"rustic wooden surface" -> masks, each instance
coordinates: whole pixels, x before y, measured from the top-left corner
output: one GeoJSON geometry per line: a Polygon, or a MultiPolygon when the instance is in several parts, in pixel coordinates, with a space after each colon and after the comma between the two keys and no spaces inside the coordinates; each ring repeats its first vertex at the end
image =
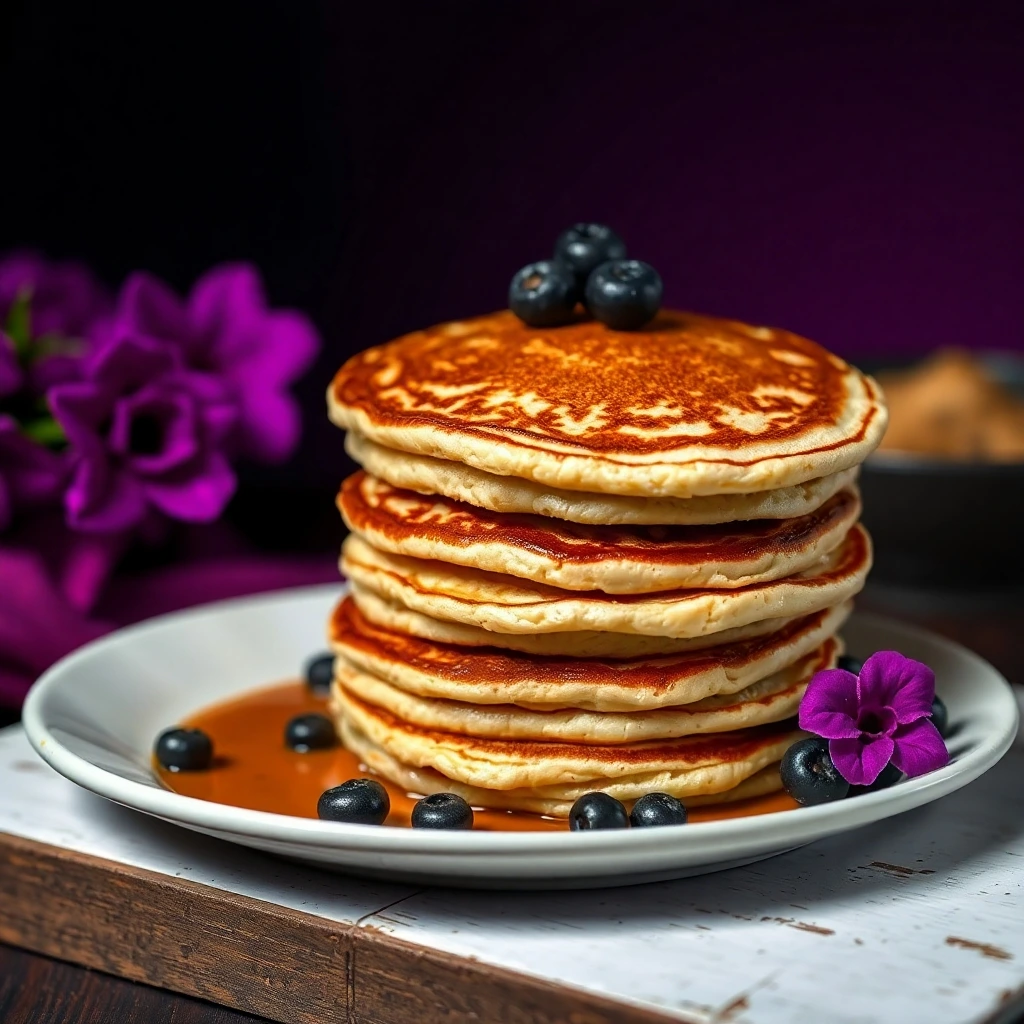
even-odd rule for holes
{"type": "MultiPolygon", "coordinates": [[[[0,940],[236,1008],[232,1011],[38,957],[0,948],[0,1021],[250,1022],[254,1013],[280,1021],[539,1024],[688,1020],[711,1024],[768,1024],[808,1017],[821,1020],[1001,1024],[1017,1019],[1024,990],[1024,749],[1019,748],[993,772],[965,791],[907,816],[761,864],[705,878],[599,893],[473,894],[362,882],[289,865],[143,818],[79,792],[36,761],[21,737],[0,736],[0,832],[0,940]]],[[[932,626],[972,646],[1019,682],[1024,680],[1024,603],[1012,595],[973,605],[952,597],[932,603],[899,591],[873,591],[863,605],[932,626]]]]}
{"type": "Polygon", "coordinates": [[[233,1011],[195,999],[170,995],[163,990],[126,981],[0,944],[0,1020],[5,1024],[53,1024],[66,1021],[70,1024],[222,1024],[252,1024],[265,1019],[233,1011]]]}

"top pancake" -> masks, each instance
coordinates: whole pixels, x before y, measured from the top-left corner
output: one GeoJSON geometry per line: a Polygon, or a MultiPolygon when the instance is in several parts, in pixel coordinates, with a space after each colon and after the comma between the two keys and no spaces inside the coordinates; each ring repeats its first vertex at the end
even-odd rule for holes
{"type": "Polygon", "coordinates": [[[652,497],[742,493],[791,486],[856,466],[876,447],[885,429],[886,413],[877,384],[814,343],[785,331],[665,310],[643,332],[619,332],[589,320],[555,328],[530,328],[505,311],[476,319],[439,325],[356,355],[341,368],[328,391],[329,414],[336,423],[388,448],[455,461],[498,475],[520,477],[563,489],[652,497]]]}

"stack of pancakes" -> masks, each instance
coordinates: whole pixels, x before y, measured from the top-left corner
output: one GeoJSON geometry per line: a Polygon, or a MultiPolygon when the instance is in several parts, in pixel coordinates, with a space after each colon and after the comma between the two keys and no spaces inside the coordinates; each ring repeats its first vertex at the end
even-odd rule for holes
{"type": "Polygon", "coordinates": [[[350,530],[340,563],[352,586],[330,623],[337,668],[331,701],[343,740],[370,768],[413,793],[457,792],[474,805],[565,816],[579,795],[601,789],[628,804],[649,791],[668,792],[689,804],[755,797],[780,788],[777,762],[798,735],[794,717],[810,677],[835,663],[841,649],[837,634],[870,568],[870,542],[858,519],[857,467],[881,439],[887,415],[875,382],[811,342],[784,331],[665,311],[642,332],[618,332],[592,321],[533,329],[506,312],[420,331],[352,358],[328,389],[330,417],[348,431],[347,450],[364,469],[344,482],[337,503],[350,530]]]}

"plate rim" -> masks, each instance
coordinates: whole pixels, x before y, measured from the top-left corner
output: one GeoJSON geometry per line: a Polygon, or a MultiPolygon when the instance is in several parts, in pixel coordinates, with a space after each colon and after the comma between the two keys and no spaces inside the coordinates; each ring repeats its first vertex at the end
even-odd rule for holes
{"type": "Polygon", "coordinates": [[[328,822],[236,807],[187,796],[124,778],[67,749],[45,724],[44,701],[81,662],[103,655],[104,650],[143,637],[150,631],[170,628],[223,611],[344,594],[345,584],[325,583],[242,596],[192,606],[123,627],[80,647],[51,666],[31,688],[22,711],[23,727],[34,751],[57,772],[80,787],[120,805],[177,825],[222,836],[252,837],[319,850],[405,856],[505,857],[511,854],[558,855],[641,854],[663,851],[666,838],[693,837],[678,847],[727,847],[776,834],[792,846],[901,814],[968,785],[1000,760],[1012,744],[1018,729],[1019,709],[1012,687],[1000,672],[970,649],[926,629],[868,612],[855,612],[855,621],[870,629],[874,623],[970,660],[990,674],[1005,708],[1001,729],[990,734],[957,761],[929,774],[901,782],[900,786],[846,800],[800,809],[800,814],[771,814],[688,824],[684,831],[656,829],[579,832],[475,832],[417,830],[328,822]]]}

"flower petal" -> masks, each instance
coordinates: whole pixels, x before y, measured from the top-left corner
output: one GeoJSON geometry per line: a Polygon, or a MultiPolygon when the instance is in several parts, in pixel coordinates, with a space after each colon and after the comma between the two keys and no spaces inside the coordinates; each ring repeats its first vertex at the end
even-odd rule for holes
{"type": "Polygon", "coordinates": [[[122,335],[114,338],[100,347],[92,358],[88,374],[91,380],[116,395],[130,393],[157,378],[172,371],[179,365],[180,355],[175,349],[164,343],[150,338],[131,335],[122,335]]]}
{"type": "Polygon", "coordinates": [[[909,776],[918,776],[941,768],[949,762],[949,755],[945,744],[935,725],[928,719],[921,718],[913,722],[899,727],[894,734],[895,750],[892,758],[894,765],[909,776]]]}
{"type": "Polygon", "coordinates": [[[208,522],[217,518],[223,511],[235,490],[236,478],[227,460],[221,453],[210,451],[201,456],[196,465],[185,467],[177,473],[146,481],[144,485],[146,496],[153,505],[171,517],[191,522],[208,522]]]}
{"type": "Polygon", "coordinates": [[[138,481],[127,473],[116,470],[102,462],[82,461],[64,498],[68,522],[72,528],[87,532],[112,533],[130,529],[138,525],[146,512],[144,495],[138,481]]]}
{"type": "Polygon", "coordinates": [[[861,733],[858,727],[857,678],[853,673],[840,669],[828,669],[816,673],[810,682],[799,706],[799,724],[802,729],[830,739],[850,738],[859,737],[861,733]]]}
{"type": "Polygon", "coordinates": [[[0,329],[0,397],[14,394],[21,387],[23,380],[23,374],[19,365],[13,342],[4,332],[0,329]]]}
{"type": "Polygon", "coordinates": [[[890,737],[882,735],[868,739],[863,737],[853,738],[831,739],[829,745],[829,753],[837,770],[851,785],[871,785],[892,758],[895,743],[890,737]]]}
{"type": "Polygon", "coordinates": [[[144,272],[135,272],[127,278],[119,294],[114,329],[118,333],[139,333],[166,343],[177,345],[189,334],[188,314],[179,296],[159,279],[144,272]]]}
{"type": "Polygon", "coordinates": [[[859,695],[862,702],[889,706],[893,709],[900,724],[906,724],[930,715],[935,693],[934,673],[927,665],[909,658],[895,651],[880,651],[872,655],[865,662],[859,678],[859,695]]]}

